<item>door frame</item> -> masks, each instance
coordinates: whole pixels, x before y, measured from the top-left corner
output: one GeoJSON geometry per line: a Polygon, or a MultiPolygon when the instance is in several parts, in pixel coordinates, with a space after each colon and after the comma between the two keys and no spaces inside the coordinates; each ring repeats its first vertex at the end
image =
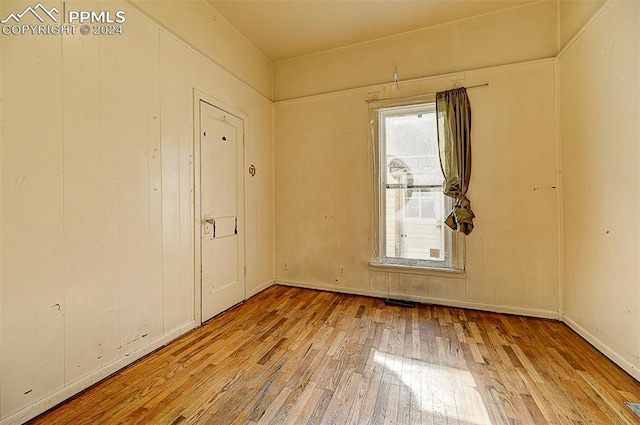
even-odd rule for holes
{"type": "Polygon", "coordinates": [[[246,185],[245,170],[247,169],[246,162],[246,140],[248,136],[248,116],[239,110],[199,90],[194,88],[193,93],[193,109],[194,113],[193,142],[192,180],[194,213],[193,217],[194,275],[194,315],[195,327],[202,326],[202,251],[201,247],[202,227],[200,222],[201,212],[201,184],[200,180],[201,170],[201,155],[200,140],[201,110],[199,105],[203,102],[234,116],[242,121],[243,138],[242,143],[243,144],[241,165],[242,169],[239,185],[242,189],[242,198],[239,206],[242,210],[242,230],[243,247],[242,256],[239,260],[244,271],[244,301],[247,297],[246,266],[246,185]]]}

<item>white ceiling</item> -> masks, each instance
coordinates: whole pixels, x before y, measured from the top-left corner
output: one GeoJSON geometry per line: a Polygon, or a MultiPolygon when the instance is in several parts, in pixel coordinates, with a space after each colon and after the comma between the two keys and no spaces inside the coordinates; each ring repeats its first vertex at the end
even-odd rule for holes
{"type": "Polygon", "coordinates": [[[208,0],[210,4],[240,32],[272,61],[280,60],[375,39],[492,12],[498,10],[534,2],[539,0],[208,0]]]}

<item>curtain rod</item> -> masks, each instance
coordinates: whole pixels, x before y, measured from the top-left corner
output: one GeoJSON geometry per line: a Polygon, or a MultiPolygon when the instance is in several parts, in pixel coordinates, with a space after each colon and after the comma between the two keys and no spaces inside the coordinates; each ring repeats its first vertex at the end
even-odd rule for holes
{"type": "MultiPolygon", "coordinates": [[[[424,97],[435,95],[438,92],[432,92],[434,93],[429,93],[425,94],[409,96],[393,98],[384,98],[372,100],[368,99],[364,101],[367,103],[372,103],[389,100],[399,100],[424,97]]],[[[465,88],[468,89],[480,87],[489,86],[489,83],[483,83],[485,84],[480,84],[467,87],[465,88]]],[[[461,88],[463,87],[459,87],[457,88],[461,88]]]]}

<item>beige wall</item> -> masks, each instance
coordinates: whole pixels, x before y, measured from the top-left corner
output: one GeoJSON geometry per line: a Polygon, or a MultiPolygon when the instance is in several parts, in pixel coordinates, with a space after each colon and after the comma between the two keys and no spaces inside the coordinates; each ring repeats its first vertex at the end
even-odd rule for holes
{"type": "Polygon", "coordinates": [[[481,16],[423,29],[378,40],[274,63],[273,73],[274,99],[279,100],[289,99],[350,88],[379,84],[393,81],[394,66],[398,66],[399,80],[408,80],[417,78],[555,56],[558,52],[557,33],[558,14],[556,0],[549,0],[481,16]]]}
{"type": "Polygon", "coordinates": [[[559,36],[560,48],[563,48],[584,26],[594,14],[605,2],[605,0],[560,0],[558,12],[559,16],[559,36]]]}
{"type": "Polygon", "coordinates": [[[124,0],[140,10],[188,44],[195,47],[200,53],[214,61],[217,65],[227,70],[266,97],[271,98],[272,94],[271,61],[264,56],[259,50],[248,41],[221,15],[205,0],[124,0]]]}
{"type": "MultiPolygon", "coordinates": [[[[66,0],[66,8],[125,10],[127,18],[122,36],[3,36],[1,48],[0,195],[1,268],[0,423],[20,423],[194,327],[195,303],[193,191],[193,89],[197,89],[247,115],[246,163],[257,165],[257,177],[247,179],[247,286],[250,295],[273,283],[273,179],[274,159],[272,102],[237,78],[192,50],[124,3],[108,1],[95,2],[66,0]]],[[[22,11],[31,1],[4,2],[0,3],[0,16],[22,11]]],[[[46,5],[63,6],[59,0],[46,5]]]]}
{"type": "Polygon", "coordinates": [[[562,144],[564,272],[564,320],[635,377],[640,380],[640,241],[638,214],[640,202],[640,2],[616,0],[592,23],[575,43],[559,57],[560,111],[562,144]]]}
{"type": "Polygon", "coordinates": [[[277,176],[276,185],[276,280],[295,285],[383,296],[392,295],[416,300],[551,317],[558,317],[559,289],[557,183],[554,71],[553,60],[485,69],[479,68],[552,57],[558,52],[557,31],[557,2],[548,1],[335,50],[274,63],[274,98],[295,100],[276,103],[277,176]],[[473,235],[467,239],[467,270],[465,274],[407,272],[368,266],[376,243],[373,207],[372,147],[369,137],[369,112],[364,101],[373,91],[382,97],[427,93],[450,88],[453,80],[462,80],[465,85],[488,82],[491,86],[470,91],[474,114],[474,177],[470,192],[479,221],[473,235]],[[379,85],[390,81],[396,64],[402,85],[379,85]],[[457,72],[458,74],[406,83],[411,78],[457,72]],[[339,276],[339,266],[346,266],[347,276],[339,276]]]}
{"type": "MultiPolygon", "coordinates": [[[[193,218],[192,207],[193,87],[248,115],[246,163],[257,165],[256,178],[247,179],[247,282],[249,295],[261,290],[274,280],[295,285],[550,317],[564,306],[564,320],[637,378],[640,365],[640,250],[637,224],[639,167],[640,107],[639,2],[615,0],[559,59],[559,75],[552,60],[526,61],[555,56],[604,1],[558,2],[551,0],[367,43],[276,63],[271,91],[271,64],[204,1],[66,1],[67,7],[126,9],[125,35],[118,37],[0,37],[0,424],[19,422],[44,410],[194,326],[193,218]],[[369,266],[374,244],[372,154],[366,100],[372,91],[383,97],[433,92],[450,88],[453,81],[490,86],[469,90],[473,111],[474,168],[469,197],[477,215],[475,231],[468,237],[465,274],[407,271],[369,266]],[[563,182],[563,262],[559,258],[555,76],[559,76],[563,182]],[[402,84],[388,85],[396,64],[402,84]],[[563,299],[559,296],[559,265],[564,267],[563,299]],[[271,104],[271,99],[303,98],[271,104]],[[346,277],[339,276],[338,267],[346,266],[346,277]]],[[[33,2],[1,0],[0,17],[21,10],[33,2]]]]}
{"type": "Polygon", "coordinates": [[[397,95],[395,85],[378,86],[276,103],[277,176],[276,185],[276,276],[278,281],[301,286],[383,296],[391,295],[423,301],[550,317],[558,316],[558,232],[554,73],[553,59],[485,69],[400,84],[401,95],[405,96],[450,88],[453,80],[470,86],[487,82],[489,86],[468,90],[473,112],[473,170],[470,193],[473,208],[477,215],[475,231],[467,238],[466,274],[404,272],[369,266],[375,243],[373,208],[373,155],[369,132],[368,93],[376,92],[382,97],[397,95]],[[340,266],[346,266],[347,276],[341,277],[338,272],[340,266]]]}
{"type": "Polygon", "coordinates": [[[3,54],[1,54],[3,50],[3,37],[0,38],[0,419],[2,416],[2,387],[1,383],[3,378],[2,367],[2,360],[3,356],[2,351],[2,342],[3,316],[4,315],[3,311],[2,302],[3,296],[2,292],[3,283],[2,260],[3,242],[2,244],[3,236],[2,226],[3,214],[2,215],[3,208],[3,197],[1,193],[3,172],[2,171],[3,158],[2,151],[3,120],[2,116],[2,102],[1,100],[3,96],[2,85],[2,79],[1,72],[3,68],[3,54]]]}

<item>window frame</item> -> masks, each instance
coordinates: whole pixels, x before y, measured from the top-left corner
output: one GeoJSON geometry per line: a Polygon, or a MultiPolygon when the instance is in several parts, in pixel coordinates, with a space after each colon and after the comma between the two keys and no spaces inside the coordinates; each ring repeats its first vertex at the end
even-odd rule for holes
{"type": "Polygon", "coordinates": [[[377,252],[373,264],[379,266],[403,267],[444,271],[464,272],[464,264],[465,240],[459,232],[454,232],[444,223],[444,219],[453,206],[453,199],[443,194],[443,203],[444,213],[442,218],[443,236],[444,260],[415,259],[392,257],[388,257],[386,251],[387,234],[386,225],[386,183],[387,167],[385,118],[391,116],[410,115],[415,112],[424,113],[436,113],[435,100],[399,105],[379,106],[374,112],[372,133],[375,137],[374,143],[377,154],[373,156],[377,162],[376,167],[376,174],[377,222],[377,252]]]}

